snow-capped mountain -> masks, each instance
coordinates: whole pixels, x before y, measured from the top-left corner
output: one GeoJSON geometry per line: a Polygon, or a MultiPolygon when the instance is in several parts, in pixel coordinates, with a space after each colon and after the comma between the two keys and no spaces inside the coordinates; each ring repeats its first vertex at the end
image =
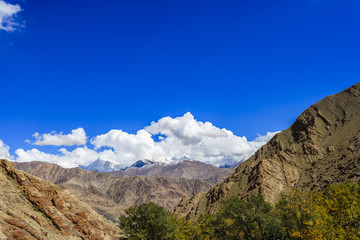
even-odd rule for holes
{"type": "MultiPolygon", "coordinates": [[[[157,160],[149,160],[147,159],[139,160],[129,166],[127,165],[119,164],[115,162],[111,162],[106,160],[98,159],[86,166],[82,165],[78,166],[81,168],[87,170],[102,172],[112,172],[120,170],[124,171],[128,169],[135,169],[146,168],[154,166],[163,166],[161,167],[175,165],[181,163],[185,161],[194,161],[185,156],[177,158],[172,158],[171,161],[157,160]]],[[[216,162],[205,162],[205,164],[209,164],[219,168],[235,168],[238,164],[247,159],[241,159],[235,158],[228,156],[223,158],[216,162]]]]}
{"type": "Polygon", "coordinates": [[[123,165],[108,161],[100,159],[97,159],[89,165],[87,165],[89,166],[79,165],[79,167],[86,170],[102,172],[108,172],[124,169],[124,167],[123,165]]]}
{"type": "Polygon", "coordinates": [[[155,163],[155,162],[150,160],[144,159],[146,160],[139,160],[137,161],[128,168],[134,167],[137,168],[141,168],[145,166],[146,165],[151,165],[155,163]]]}
{"type": "Polygon", "coordinates": [[[213,165],[220,168],[232,168],[237,166],[242,162],[249,158],[250,156],[251,155],[247,156],[246,156],[241,159],[231,157],[231,156],[224,157],[218,161],[211,164],[213,165]]]}
{"type": "Polygon", "coordinates": [[[93,162],[87,166],[81,165],[79,167],[86,170],[102,172],[111,172],[119,170],[125,170],[129,168],[141,168],[145,166],[154,164],[155,162],[150,160],[144,159],[146,160],[139,160],[132,164],[131,166],[127,167],[123,165],[108,161],[99,159],[98,159],[93,162]]]}

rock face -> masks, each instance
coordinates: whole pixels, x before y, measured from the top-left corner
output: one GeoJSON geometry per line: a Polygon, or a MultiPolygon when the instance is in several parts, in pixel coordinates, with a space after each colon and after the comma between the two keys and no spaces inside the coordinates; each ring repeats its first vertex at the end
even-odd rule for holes
{"type": "Polygon", "coordinates": [[[274,203],[279,199],[281,192],[285,192],[295,187],[311,190],[324,188],[328,185],[352,179],[354,180],[360,178],[360,82],[340,93],[327,97],[304,111],[289,128],[276,135],[250,158],[238,166],[233,174],[220,184],[214,187],[206,194],[196,195],[192,197],[183,199],[179,205],[175,208],[174,212],[189,219],[196,218],[200,213],[214,212],[218,206],[221,199],[232,194],[245,198],[254,193],[264,195],[267,200],[274,203]]]}
{"type": "Polygon", "coordinates": [[[58,165],[42,162],[17,163],[13,162],[14,166],[19,169],[58,185],[63,188],[67,189],[80,199],[88,204],[99,213],[105,216],[112,221],[116,221],[125,208],[135,205],[149,202],[153,202],[170,210],[177,205],[182,198],[201,192],[206,192],[213,186],[208,182],[197,179],[174,178],[164,177],[139,176],[128,178],[120,178],[104,173],[89,171],[78,168],[73,168],[69,169],[63,168],[58,165]]]}
{"type": "Polygon", "coordinates": [[[166,165],[161,163],[154,163],[150,164],[140,167],[131,167],[124,170],[109,172],[109,174],[120,177],[146,176],[159,176],[176,178],[199,179],[207,181],[216,184],[223,181],[227,177],[234,171],[233,169],[219,168],[209,164],[207,164],[197,161],[184,160],[175,164],[166,165]]]}
{"type": "Polygon", "coordinates": [[[43,180],[18,170],[15,170],[11,163],[6,160],[0,160],[0,239],[49,239],[53,240],[58,239],[118,239],[120,233],[117,226],[100,215],[88,206],[80,201],[69,192],[43,180]]]}

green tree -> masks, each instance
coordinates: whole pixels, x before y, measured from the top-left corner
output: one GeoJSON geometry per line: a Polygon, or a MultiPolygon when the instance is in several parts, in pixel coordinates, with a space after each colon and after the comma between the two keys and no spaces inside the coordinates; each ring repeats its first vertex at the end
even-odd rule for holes
{"type": "Polygon", "coordinates": [[[225,239],[229,240],[234,239],[234,240],[241,239],[249,240],[260,239],[266,239],[270,240],[274,239],[283,239],[284,237],[281,230],[281,223],[273,210],[273,207],[267,202],[264,199],[261,195],[253,195],[246,201],[234,196],[233,196],[225,200],[219,211],[210,222],[213,230],[211,234],[216,239],[225,239]]]}
{"type": "Polygon", "coordinates": [[[202,240],[212,240],[216,239],[215,235],[215,231],[213,225],[215,224],[216,220],[216,219],[215,215],[211,214],[207,214],[205,215],[201,215],[198,220],[197,223],[198,228],[199,230],[198,235],[200,236],[199,239],[202,240]]]}
{"type": "Polygon", "coordinates": [[[330,239],[360,239],[360,185],[351,182],[347,182],[339,185],[331,185],[322,192],[318,193],[312,193],[312,200],[317,201],[319,206],[322,210],[323,215],[320,215],[322,222],[325,222],[324,227],[321,229],[324,236],[330,239]]]}
{"type": "Polygon", "coordinates": [[[177,231],[177,227],[176,218],[170,214],[170,212],[163,208],[153,203],[147,203],[136,206],[131,207],[125,210],[126,215],[123,215],[119,218],[120,222],[120,227],[125,233],[129,239],[140,240],[146,240],[150,239],[155,240],[171,240],[176,239],[177,231]]]}
{"type": "Polygon", "coordinates": [[[201,237],[206,235],[202,234],[202,230],[199,224],[196,224],[196,222],[192,222],[187,220],[183,218],[178,218],[177,221],[178,230],[177,234],[176,239],[181,240],[204,240],[207,238],[203,238],[201,237]]]}
{"type": "Polygon", "coordinates": [[[310,227],[313,225],[316,213],[315,208],[317,207],[311,202],[309,193],[307,193],[299,190],[295,190],[288,195],[283,194],[281,199],[276,206],[277,214],[281,222],[282,228],[285,234],[290,239],[319,239],[319,234],[310,227]]]}

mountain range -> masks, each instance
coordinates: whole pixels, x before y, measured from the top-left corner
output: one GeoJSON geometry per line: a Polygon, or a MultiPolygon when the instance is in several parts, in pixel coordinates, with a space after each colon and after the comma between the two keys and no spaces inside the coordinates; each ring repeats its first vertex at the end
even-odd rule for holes
{"type": "MultiPolygon", "coordinates": [[[[80,165],[77,167],[87,170],[101,172],[118,172],[113,175],[122,175],[120,173],[130,169],[127,174],[123,174],[126,176],[130,175],[134,176],[133,172],[134,169],[138,169],[142,168],[138,175],[148,175],[146,170],[143,172],[145,166],[150,166],[154,165],[153,167],[157,169],[162,168],[167,166],[171,169],[176,168],[184,162],[193,162],[202,163],[203,165],[212,166],[213,170],[221,168],[227,169],[225,168],[231,169],[236,167],[239,163],[237,160],[230,157],[227,158],[225,158],[214,164],[204,163],[186,158],[186,159],[173,160],[172,162],[153,161],[145,159],[137,161],[128,167],[124,167],[124,165],[109,161],[100,159],[95,160],[95,161],[88,165],[80,165]]],[[[154,176],[163,176],[155,174],[154,176]]],[[[213,173],[209,173],[210,176],[213,173]]],[[[148,173],[153,176],[150,172],[148,173]]]]}
{"type": "Polygon", "coordinates": [[[123,177],[144,176],[159,176],[175,178],[198,179],[204,180],[213,184],[218,183],[222,181],[234,171],[233,169],[223,168],[219,168],[209,164],[204,163],[197,161],[185,160],[179,161],[175,163],[170,164],[158,163],[147,161],[145,162],[140,160],[135,163],[130,167],[123,170],[114,171],[107,173],[115,176],[125,178],[123,177]]]}
{"type": "MultiPolygon", "coordinates": [[[[197,162],[186,162],[187,168],[179,166],[174,168],[174,175],[179,177],[145,176],[138,176],[118,177],[105,173],[84,170],[80,168],[62,168],[61,166],[44,162],[33,162],[19,163],[13,162],[15,168],[24,171],[48,181],[68,190],[73,194],[88,204],[99,213],[105,216],[115,222],[127,207],[148,202],[153,202],[170,210],[178,204],[181,199],[187,196],[191,196],[197,193],[208,191],[214,184],[211,183],[214,179],[219,178],[225,174],[224,169],[219,169],[219,177],[215,176],[216,171],[209,175],[205,173],[210,169],[214,170],[215,167],[197,162]],[[197,178],[190,178],[190,169],[200,174],[197,178]],[[203,180],[199,177],[209,177],[209,181],[203,180]],[[201,165],[203,169],[197,166],[201,165]]],[[[151,173],[156,172],[153,165],[151,173]]],[[[164,175],[171,171],[163,171],[164,175]]],[[[227,175],[231,174],[227,172],[227,175]]]]}

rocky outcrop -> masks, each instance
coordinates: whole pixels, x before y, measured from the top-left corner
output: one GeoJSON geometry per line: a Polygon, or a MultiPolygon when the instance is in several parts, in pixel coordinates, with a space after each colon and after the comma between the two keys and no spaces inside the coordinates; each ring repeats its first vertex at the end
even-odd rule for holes
{"type": "Polygon", "coordinates": [[[215,166],[197,161],[183,160],[183,161],[173,164],[152,163],[139,168],[140,167],[131,167],[124,170],[120,170],[112,172],[108,172],[109,174],[120,177],[147,176],[159,176],[176,178],[199,179],[203,180],[216,184],[223,181],[227,177],[234,171],[233,169],[223,168],[219,168],[215,166]]]}
{"type": "Polygon", "coordinates": [[[235,194],[242,198],[246,198],[251,194],[263,194],[268,201],[275,203],[279,198],[281,193],[296,187],[309,190],[322,189],[328,185],[344,181],[350,179],[355,180],[360,177],[360,82],[340,93],[327,97],[304,111],[290,127],[282,132],[277,134],[265,145],[246,161],[240,164],[232,175],[213,188],[206,194],[183,199],[181,203],[175,208],[174,212],[190,219],[195,218],[202,213],[212,212],[216,210],[221,199],[227,196],[235,194]]]}
{"type": "Polygon", "coordinates": [[[15,169],[9,161],[0,159],[0,239],[49,239],[53,240],[58,239],[118,239],[120,233],[117,226],[100,215],[84,203],[80,202],[77,198],[67,191],[60,188],[39,178],[15,169]]]}
{"type": "Polygon", "coordinates": [[[164,177],[140,176],[125,178],[120,178],[108,174],[85,170],[78,168],[72,168],[68,169],[60,167],[59,165],[42,162],[38,162],[18,163],[14,162],[14,166],[19,169],[46,180],[68,190],[80,199],[88,204],[99,213],[105,216],[112,221],[116,221],[125,208],[135,205],[149,202],[153,202],[170,210],[177,205],[182,198],[201,192],[206,192],[213,186],[208,182],[197,179],[174,178],[164,177]]]}

